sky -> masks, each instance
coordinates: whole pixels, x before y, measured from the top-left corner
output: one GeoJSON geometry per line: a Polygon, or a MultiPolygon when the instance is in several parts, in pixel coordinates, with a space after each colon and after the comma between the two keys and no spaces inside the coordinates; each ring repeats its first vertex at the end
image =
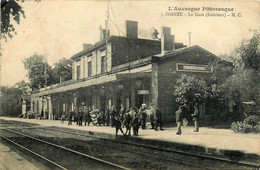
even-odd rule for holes
{"type": "MultiPolygon", "coordinates": [[[[232,1],[234,2],[225,1],[155,1],[142,0],[136,1],[128,1],[110,0],[110,19],[117,24],[120,29],[124,31],[124,26],[125,20],[132,20],[138,22],[139,38],[146,38],[153,26],[160,32],[160,28],[163,26],[171,27],[171,31],[175,38],[176,42],[182,42],[187,45],[189,44],[188,32],[191,32],[191,45],[198,45],[211,52],[217,55],[230,53],[244,39],[248,39],[253,34],[248,30],[253,29],[260,30],[260,2],[232,1]],[[173,8],[200,8],[198,12],[189,12],[194,16],[189,16],[188,11],[169,11],[169,7],[173,8]],[[233,11],[202,11],[202,7],[223,8],[233,8],[233,11]],[[212,14],[226,15],[226,17],[206,17],[208,12],[212,14]],[[174,13],[175,16],[165,16],[172,12],[182,12],[182,16],[178,16],[174,13]],[[232,13],[235,13],[236,17],[231,17],[232,13]],[[200,13],[200,17],[195,15],[200,13]]],[[[1,76],[0,85],[7,85],[11,86],[22,80],[28,81],[26,76],[27,72],[24,68],[22,61],[24,58],[29,57],[35,53],[46,56],[49,64],[53,64],[62,58],[69,58],[76,53],[82,50],[84,43],[94,43],[99,41],[99,26],[105,27],[106,12],[109,1],[67,0],[43,0],[39,3],[25,0],[25,2],[21,3],[25,12],[26,18],[21,19],[20,25],[14,23],[17,34],[13,39],[8,39],[7,42],[1,40],[2,49],[1,64],[1,76]]],[[[118,31],[116,25],[109,21],[109,27],[112,35],[118,35],[118,31]]]]}

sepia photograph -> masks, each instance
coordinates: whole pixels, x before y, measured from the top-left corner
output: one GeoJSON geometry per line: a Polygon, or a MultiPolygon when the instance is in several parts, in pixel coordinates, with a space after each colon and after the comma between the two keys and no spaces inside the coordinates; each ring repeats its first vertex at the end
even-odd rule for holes
{"type": "Polygon", "coordinates": [[[132,1],[108,0],[1,0],[0,84],[0,170],[6,170],[101,169],[252,169],[260,169],[260,1],[190,0],[136,0],[132,1]]]}

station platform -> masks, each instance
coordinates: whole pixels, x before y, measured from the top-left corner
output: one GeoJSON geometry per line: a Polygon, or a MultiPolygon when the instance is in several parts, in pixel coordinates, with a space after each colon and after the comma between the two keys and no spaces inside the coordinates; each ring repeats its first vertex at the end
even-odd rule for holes
{"type": "MultiPolygon", "coordinates": [[[[139,143],[154,144],[161,144],[167,146],[172,146],[176,148],[188,151],[193,150],[193,152],[203,152],[203,154],[216,155],[223,155],[227,153],[227,151],[236,151],[241,153],[245,156],[250,159],[251,158],[258,163],[260,162],[260,134],[240,134],[235,133],[229,129],[219,129],[204,127],[200,127],[199,132],[193,132],[194,128],[190,126],[182,127],[182,135],[176,135],[177,129],[174,125],[166,127],[165,126],[163,131],[157,131],[149,128],[145,130],[139,129],[139,136],[131,136],[132,140],[139,143]]],[[[94,125],[80,127],[74,123],[68,127],[68,122],[61,123],[61,121],[55,120],[46,120],[28,119],[18,118],[0,117],[0,119],[12,121],[17,121],[38,124],[41,126],[55,126],[59,127],[68,128],[86,131],[90,134],[110,138],[115,138],[115,129],[108,126],[92,126],[94,125]]],[[[119,136],[123,136],[122,135],[119,131],[119,136]]],[[[126,130],[123,128],[124,132],[126,130]]]]}

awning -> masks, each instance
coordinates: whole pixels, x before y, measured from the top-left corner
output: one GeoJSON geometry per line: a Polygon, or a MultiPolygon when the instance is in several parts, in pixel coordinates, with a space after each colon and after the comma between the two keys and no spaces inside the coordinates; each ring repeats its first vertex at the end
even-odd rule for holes
{"type": "Polygon", "coordinates": [[[151,72],[138,72],[136,73],[126,73],[116,74],[117,80],[122,80],[131,79],[138,78],[151,77],[152,73],[151,75],[151,72]]]}
{"type": "Polygon", "coordinates": [[[44,91],[37,93],[31,95],[35,97],[36,97],[58,93],[72,90],[76,90],[77,89],[91,86],[105,83],[110,82],[116,81],[117,79],[116,74],[112,74],[110,75],[106,75],[104,76],[91,79],[79,82],[76,82],[72,84],[66,85],[59,87],[55,87],[55,85],[52,89],[51,87],[48,89],[44,91]]]}
{"type": "Polygon", "coordinates": [[[73,83],[68,85],[66,85],[59,87],[55,86],[51,87],[48,87],[48,89],[34,94],[31,95],[35,97],[36,97],[48,95],[56,93],[59,93],[74,90],[81,88],[97,85],[107,83],[109,82],[122,81],[129,79],[137,78],[150,77],[151,77],[151,72],[138,72],[136,73],[123,73],[106,75],[99,77],[82,81],[73,83]]]}

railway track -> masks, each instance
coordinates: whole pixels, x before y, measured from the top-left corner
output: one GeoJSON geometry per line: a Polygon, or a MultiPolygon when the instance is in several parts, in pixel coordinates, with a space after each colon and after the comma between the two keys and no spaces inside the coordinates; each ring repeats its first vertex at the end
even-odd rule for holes
{"type": "MultiPolygon", "coordinates": [[[[91,135],[79,133],[72,132],[64,130],[59,130],[55,128],[51,128],[51,129],[47,127],[46,129],[53,131],[67,133],[74,135],[75,135],[97,139],[114,143],[120,143],[120,144],[136,146],[138,147],[151,149],[154,150],[172,153],[182,154],[181,155],[196,157],[201,159],[205,159],[209,160],[218,161],[234,165],[237,165],[242,167],[259,168],[260,168],[260,164],[246,162],[240,161],[240,162],[232,160],[225,158],[217,157],[206,155],[204,155],[193,153],[177,150],[162,148],[160,148],[153,146],[142,144],[125,141],[122,141],[104,138],[98,137],[91,135]]],[[[178,160],[175,160],[176,162],[184,164],[189,164],[195,167],[205,168],[208,169],[212,169],[212,165],[208,166],[204,166],[192,163],[186,162],[182,162],[178,160]]]]}
{"type": "MultiPolygon", "coordinates": [[[[43,129],[45,130],[63,133],[66,134],[76,135],[75,138],[79,136],[81,136],[87,138],[92,138],[101,140],[107,142],[105,143],[100,143],[96,142],[91,144],[91,146],[95,145],[98,147],[105,147],[108,149],[121,150],[121,152],[131,152],[134,154],[142,155],[145,157],[147,157],[159,160],[166,162],[173,162],[195,168],[206,169],[218,168],[220,167],[225,168],[230,167],[234,168],[234,164],[236,168],[243,168],[247,167],[254,168],[260,167],[258,165],[254,164],[233,162],[229,160],[226,159],[209,156],[195,154],[187,152],[172,150],[161,148],[157,148],[157,147],[140,144],[133,143],[122,141],[108,139],[100,138],[90,135],[83,134],[81,133],[77,133],[65,130],[59,130],[56,128],[51,128],[47,127],[38,129],[37,130],[43,129]],[[130,145],[137,147],[137,148],[133,150],[133,148],[129,149],[125,149],[127,148],[123,146],[118,147],[118,144],[125,145],[129,146],[130,145]],[[163,156],[162,152],[166,152],[175,155],[177,154],[177,156],[172,156],[166,155],[168,156],[163,156]],[[150,153],[146,153],[143,149],[150,149],[150,153]],[[160,152],[156,154],[149,154],[152,152],[160,152]],[[140,152],[139,148],[143,148],[140,152]],[[215,167],[213,165],[214,163],[215,167]],[[209,161],[204,161],[207,160],[209,161]]],[[[55,134],[58,136],[60,135],[55,134]]]]}
{"type": "Polygon", "coordinates": [[[75,165],[78,165],[80,161],[80,168],[85,169],[129,169],[120,165],[109,162],[77,151],[52,143],[30,136],[26,134],[22,133],[9,129],[1,129],[2,133],[3,134],[3,131],[9,131],[4,135],[0,135],[1,138],[13,144],[22,149],[23,149],[37,157],[47,162],[52,165],[52,170],[54,166],[54,169],[75,169],[75,165]]]}
{"type": "MultiPolygon", "coordinates": [[[[63,133],[66,134],[76,135],[75,138],[77,138],[80,136],[86,138],[91,138],[103,141],[107,143],[91,143],[92,148],[94,145],[98,147],[107,147],[107,150],[119,150],[120,148],[121,152],[131,152],[134,154],[142,155],[145,157],[152,157],[159,160],[169,162],[175,162],[179,164],[182,164],[190,166],[189,167],[205,169],[213,169],[214,167],[213,165],[217,162],[219,162],[218,165],[225,165],[221,168],[232,167],[233,167],[234,164],[237,168],[259,168],[259,166],[260,165],[246,162],[235,162],[231,160],[223,158],[205,155],[202,155],[183,151],[164,148],[160,148],[152,146],[142,144],[134,143],[126,141],[122,141],[104,138],[97,137],[90,134],[86,134],[86,132],[72,129],[64,130],[64,128],[54,127],[44,127],[41,126],[37,127],[37,131],[38,130],[42,129],[50,131],[63,133]],[[172,154],[177,154],[180,159],[177,159],[160,156],[161,152],[166,152],[172,154]],[[138,148],[140,148],[150,149],[153,152],[158,153],[160,154],[153,154],[145,153],[142,149],[140,152],[138,148]],[[119,144],[122,145],[129,146],[133,146],[137,147],[137,149],[132,150],[126,149],[123,146],[117,147],[119,144]],[[211,163],[206,164],[205,165],[204,160],[211,160],[211,163]],[[196,161],[196,159],[200,160],[201,161],[196,161]],[[191,161],[194,159],[195,157],[195,161],[191,161]],[[187,157],[189,158],[184,158],[187,157]]],[[[24,128],[25,132],[26,131],[30,129],[24,128]]],[[[35,127],[29,127],[32,129],[35,127]]],[[[56,136],[58,136],[57,133],[56,136]]]]}

